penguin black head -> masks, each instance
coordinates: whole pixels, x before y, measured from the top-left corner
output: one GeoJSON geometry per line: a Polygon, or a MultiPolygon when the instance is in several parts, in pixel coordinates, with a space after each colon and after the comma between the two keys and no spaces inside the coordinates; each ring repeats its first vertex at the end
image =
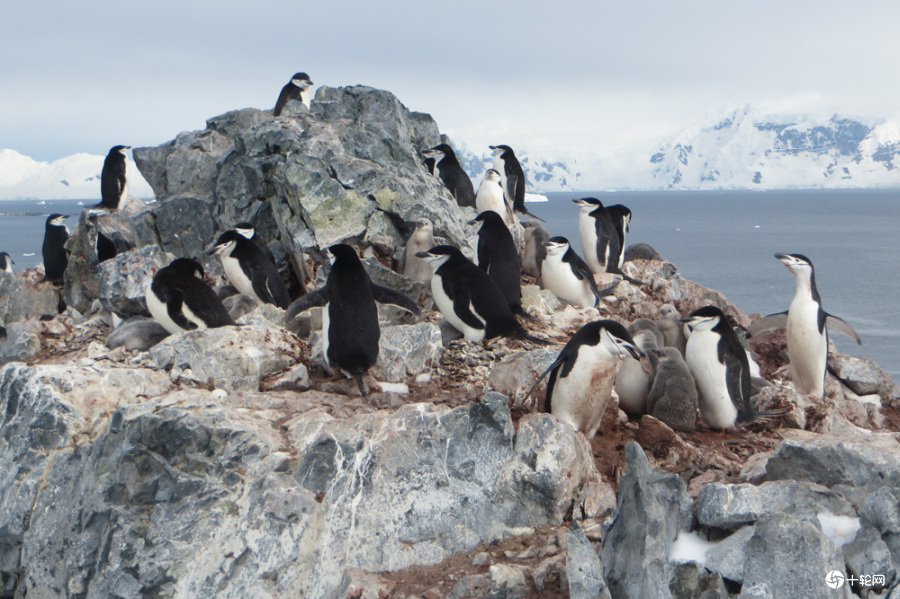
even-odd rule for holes
{"type": "Polygon", "coordinates": [[[483,227],[494,227],[498,225],[506,227],[503,218],[493,210],[487,210],[482,212],[474,219],[468,223],[470,225],[478,222],[482,222],[484,223],[483,227]]]}
{"type": "Polygon", "coordinates": [[[252,239],[255,234],[255,229],[253,225],[247,222],[242,222],[234,225],[233,230],[237,232],[241,235],[248,239],[252,239]]]}
{"type": "Polygon", "coordinates": [[[433,158],[437,164],[445,157],[450,157],[455,158],[455,152],[448,144],[443,143],[424,151],[423,153],[426,157],[433,158]]]}
{"type": "Polygon", "coordinates": [[[313,83],[308,75],[304,72],[298,72],[293,75],[289,83],[291,83],[299,88],[304,90],[313,85],[313,83]]]}
{"type": "Polygon", "coordinates": [[[115,155],[116,153],[120,154],[124,156],[127,150],[131,149],[131,146],[123,145],[116,145],[109,150],[109,155],[115,155]]]}
{"type": "Polygon", "coordinates": [[[358,255],[354,249],[349,244],[336,244],[327,248],[330,253],[334,256],[335,262],[340,261],[360,262],[358,255]]]}
{"type": "Polygon", "coordinates": [[[575,336],[579,338],[576,342],[592,345],[600,345],[612,355],[623,355],[628,354],[638,360],[645,354],[637,347],[632,337],[623,325],[613,320],[605,319],[586,324],[575,336]]]}
{"type": "Polygon", "coordinates": [[[507,145],[491,145],[490,148],[493,152],[493,156],[502,156],[507,153],[514,155],[514,153],[511,147],[507,145]]]}
{"type": "Polygon", "coordinates": [[[573,199],[572,201],[576,204],[583,210],[588,212],[592,211],[597,208],[603,206],[601,201],[597,198],[587,197],[588,198],[573,199]]]}
{"type": "Polygon", "coordinates": [[[632,217],[632,213],[630,209],[623,205],[616,204],[618,205],[608,206],[607,209],[614,220],[621,219],[623,223],[625,231],[630,233],[630,221],[632,217]]]}
{"type": "Polygon", "coordinates": [[[456,247],[448,245],[440,245],[425,251],[416,253],[416,256],[429,262],[435,270],[452,258],[464,257],[461,251],[456,247]]]}
{"type": "Polygon", "coordinates": [[[7,252],[0,252],[0,271],[12,272],[12,265],[15,264],[12,260],[10,256],[7,252]]]}
{"type": "Polygon", "coordinates": [[[570,243],[567,238],[560,236],[555,236],[543,243],[547,250],[548,255],[554,255],[564,254],[570,248],[570,243]]]}
{"type": "Polygon", "coordinates": [[[201,264],[195,260],[188,258],[177,258],[170,263],[166,268],[170,269],[170,272],[175,272],[197,277],[202,279],[205,275],[205,272],[201,264]]]}
{"type": "Polygon", "coordinates": [[[246,241],[246,238],[235,230],[230,230],[221,234],[212,248],[206,253],[230,256],[235,246],[246,241]]]}
{"type": "Polygon", "coordinates": [[[680,319],[682,323],[686,323],[691,332],[715,329],[722,323],[726,321],[724,313],[717,307],[710,305],[698,309],[694,311],[687,317],[680,319]]]}
{"type": "Polygon", "coordinates": [[[69,215],[53,214],[48,217],[46,223],[46,227],[62,227],[66,228],[65,220],[69,218],[69,215]]]}
{"type": "Polygon", "coordinates": [[[802,271],[802,269],[807,268],[811,271],[813,267],[811,260],[803,254],[793,254],[775,253],[774,256],[786,266],[790,271],[795,272],[802,271]]]}

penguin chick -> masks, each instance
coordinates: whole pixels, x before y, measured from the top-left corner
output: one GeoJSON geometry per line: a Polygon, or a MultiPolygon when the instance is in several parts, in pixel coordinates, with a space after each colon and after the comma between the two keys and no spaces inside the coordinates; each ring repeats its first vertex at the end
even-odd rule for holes
{"type": "Polygon", "coordinates": [[[656,358],[651,388],[647,400],[648,413],[677,431],[690,432],[696,429],[698,409],[698,396],[696,384],[681,353],[675,348],[666,347],[650,351],[656,358]]]}
{"type": "Polygon", "coordinates": [[[524,246],[521,263],[523,272],[537,279],[541,276],[541,269],[543,261],[546,258],[547,250],[544,244],[551,238],[545,228],[535,221],[523,221],[524,232],[524,246]]]}
{"type": "Polygon", "coordinates": [[[643,354],[636,346],[624,326],[612,320],[600,320],[587,323],[569,340],[553,363],[539,377],[530,391],[529,395],[545,375],[550,374],[545,399],[545,410],[582,433],[590,440],[594,437],[600,425],[613,389],[619,355],[629,355],[638,360],[643,354]]]}
{"type": "Polygon", "coordinates": [[[328,366],[340,369],[348,376],[355,379],[362,396],[368,396],[362,377],[376,361],[379,353],[380,330],[375,302],[392,304],[418,315],[420,311],[415,302],[400,293],[372,282],[356,252],[350,245],[338,244],[327,248],[334,258],[325,286],[309,293],[292,303],[287,310],[286,320],[291,320],[304,311],[317,306],[322,307],[322,331],[323,353],[328,366]]]}
{"type": "Polygon", "coordinates": [[[684,356],[686,341],[684,330],[685,325],[681,320],[681,316],[673,304],[665,304],[659,310],[659,317],[657,323],[658,328],[662,333],[664,337],[664,345],[667,347],[672,347],[678,350],[684,356]]]}
{"type": "Polygon", "coordinates": [[[653,382],[651,369],[646,360],[651,356],[650,350],[657,349],[662,336],[651,321],[644,319],[639,319],[629,325],[628,330],[635,344],[647,358],[637,360],[630,356],[625,356],[617,375],[614,387],[619,400],[619,407],[630,416],[638,416],[648,413],[648,396],[653,382]]]}
{"type": "Polygon", "coordinates": [[[215,292],[203,281],[204,272],[199,262],[186,258],[179,258],[157,272],[145,294],[148,309],[156,321],[172,334],[195,329],[213,328],[235,324],[228,314],[215,292]]]}
{"type": "Polygon", "coordinates": [[[399,267],[399,273],[422,282],[429,282],[432,275],[432,268],[428,262],[416,256],[417,253],[429,250],[436,245],[433,234],[433,222],[427,218],[421,218],[416,221],[416,227],[409,239],[403,252],[399,267]]]}

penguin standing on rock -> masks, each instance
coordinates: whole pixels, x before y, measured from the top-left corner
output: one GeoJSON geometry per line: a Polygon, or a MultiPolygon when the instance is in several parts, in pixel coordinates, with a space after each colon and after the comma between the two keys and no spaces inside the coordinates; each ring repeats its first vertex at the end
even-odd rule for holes
{"type": "Polygon", "coordinates": [[[687,341],[685,361],[695,381],[699,394],[699,410],[707,425],[718,430],[733,428],[737,422],[752,422],[757,415],[750,402],[751,392],[751,374],[747,355],[736,334],[721,310],[713,305],[697,309],[682,321],[686,322],[691,333],[687,341]]]}
{"type": "Polygon", "coordinates": [[[512,148],[506,145],[489,146],[493,154],[493,167],[500,175],[507,203],[511,205],[516,213],[524,215],[537,220],[543,220],[529,212],[525,205],[525,190],[526,180],[524,172],[512,148]]]}
{"type": "Polygon", "coordinates": [[[480,213],[488,210],[492,210],[501,216],[505,222],[513,222],[514,217],[511,206],[507,203],[502,184],[502,179],[498,171],[492,168],[487,170],[476,194],[476,210],[480,213]]]}
{"type": "Polygon", "coordinates": [[[521,302],[521,266],[516,245],[509,230],[498,213],[492,210],[487,210],[479,214],[470,224],[482,223],[478,233],[478,245],[477,250],[478,266],[490,276],[504,294],[511,310],[515,314],[524,314],[521,302]]]}
{"type": "Polygon", "coordinates": [[[828,352],[828,334],[826,326],[843,333],[861,345],[861,341],[855,330],[845,321],[824,311],[815,280],[814,268],[809,258],[803,255],[776,253],[775,257],[793,274],[796,282],[796,291],[788,311],[767,316],[754,322],[749,332],[754,335],[768,329],[786,327],[787,352],[789,357],[791,377],[797,392],[823,399],[828,352]]]}
{"type": "Polygon", "coordinates": [[[448,245],[440,245],[426,252],[420,252],[418,256],[429,261],[434,272],[431,281],[432,294],[436,305],[446,320],[455,328],[463,334],[466,341],[480,341],[498,336],[512,337],[542,344],[547,342],[528,335],[514,316],[502,291],[489,275],[464,256],[460,250],[448,245]]]}
{"type": "Polygon", "coordinates": [[[309,109],[311,105],[311,98],[308,90],[313,84],[308,75],[303,72],[298,72],[292,76],[291,80],[282,88],[276,103],[273,114],[276,117],[280,116],[287,103],[292,100],[300,101],[309,109]]]}
{"type": "Polygon", "coordinates": [[[599,428],[614,386],[619,355],[630,355],[638,361],[643,355],[623,325],[611,320],[600,320],[587,323],[570,339],[553,363],[539,377],[529,393],[531,393],[543,377],[550,373],[545,399],[545,410],[584,434],[589,440],[593,438],[599,428]]]}
{"type": "Polygon", "coordinates": [[[97,208],[111,210],[117,210],[123,203],[127,196],[127,158],[126,151],[132,147],[123,145],[118,145],[111,148],[105,159],[101,174],[101,202],[94,207],[97,208]]]}
{"type": "Polygon", "coordinates": [[[579,234],[586,263],[594,273],[613,272],[618,269],[617,264],[619,253],[619,238],[612,217],[609,212],[597,198],[582,198],[572,200],[580,207],[579,222],[579,234]],[[615,263],[616,268],[611,270],[615,263]]]}
{"type": "Polygon", "coordinates": [[[45,275],[42,280],[57,284],[62,284],[68,261],[68,254],[64,246],[69,237],[69,230],[65,223],[68,215],[53,214],[48,217],[45,226],[45,234],[42,247],[45,275]]]}
{"type": "Polygon", "coordinates": [[[474,188],[470,179],[461,166],[453,150],[449,145],[444,143],[423,152],[428,159],[434,158],[433,172],[436,171],[441,180],[456,200],[458,205],[462,207],[476,207],[476,198],[474,188]]]}
{"type": "Polygon", "coordinates": [[[235,324],[216,294],[203,280],[204,271],[201,265],[193,259],[179,258],[157,272],[145,294],[148,309],[156,321],[172,334],[195,329],[213,328],[235,324]]]}
{"type": "Polygon", "coordinates": [[[13,273],[12,265],[14,264],[10,256],[7,252],[0,252],[0,272],[13,273]]]}
{"type": "Polygon", "coordinates": [[[290,296],[274,264],[255,243],[233,229],[220,235],[214,246],[208,253],[220,255],[225,272],[231,284],[242,294],[250,296],[259,302],[273,304],[280,308],[287,308],[290,303],[290,296]]]}
{"type": "Polygon", "coordinates": [[[302,312],[316,306],[322,307],[322,330],[323,352],[327,365],[340,369],[357,382],[361,395],[368,395],[362,377],[370,367],[376,363],[379,352],[380,330],[375,302],[393,304],[417,315],[421,312],[415,302],[400,293],[372,282],[353,248],[345,244],[338,244],[328,248],[334,258],[325,286],[307,294],[289,306],[285,320],[293,319],[302,312]]]}
{"type": "Polygon", "coordinates": [[[543,287],[549,290],[560,299],[585,307],[593,307],[606,295],[610,294],[615,287],[614,285],[601,291],[597,287],[593,274],[587,265],[570,246],[569,241],[564,237],[558,236],[550,239],[544,244],[546,248],[546,254],[541,266],[541,277],[543,287]]]}

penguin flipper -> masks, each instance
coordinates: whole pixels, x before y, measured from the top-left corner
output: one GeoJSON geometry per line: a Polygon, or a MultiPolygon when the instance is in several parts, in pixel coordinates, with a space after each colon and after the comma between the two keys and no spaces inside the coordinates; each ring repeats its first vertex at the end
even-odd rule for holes
{"type": "MultiPolygon", "coordinates": [[[[550,366],[540,374],[526,394],[524,399],[527,399],[532,394],[544,377],[559,367],[566,360],[567,356],[562,351],[550,366]]],[[[550,411],[550,395],[555,377],[551,377],[551,381],[548,384],[548,391],[545,400],[545,411],[549,413],[550,411]]]]}
{"type": "Polygon", "coordinates": [[[748,335],[751,337],[765,331],[787,327],[787,311],[783,312],[772,314],[766,316],[758,319],[752,323],[748,330],[748,335]]]}
{"type": "Polygon", "coordinates": [[[468,292],[457,289],[453,299],[453,305],[454,311],[463,323],[475,329],[485,329],[485,323],[475,315],[471,308],[471,299],[468,292]]]}
{"type": "Polygon", "coordinates": [[[373,297],[377,302],[384,304],[389,304],[397,306],[410,312],[417,316],[420,315],[420,310],[417,304],[412,300],[403,294],[389,288],[372,283],[371,285],[373,297]]]}
{"type": "Polygon", "coordinates": [[[831,314],[826,314],[826,326],[831,329],[844,334],[857,342],[857,344],[861,345],[861,339],[853,328],[845,321],[831,314]]]}
{"type": "Polygon", "coordinates": [[[310,292],[293,302],[287,309],[285,317],[286,322],[295,318],[301,313],[313,307],[323,307],[329,302],[328,286],[310,292]]]}
{"type": "Polygon", "coordinates": [[[746,353],[735,337],[734,342],[737,346],[723,356],[726,369],[726,384],[728,392],[734,406],[738,412],[737,421],[751,421],[755,415],[755,411],[750,403],[751,389],[751,378],[746,353]]]}
{"type": "Polygon", "coordinates": [[[197,324],[187,319],[183,312],[183,302],[181,297],[171,297],[166,301],[167,313],[173,322],[183,329],[188,330],[192,330],[198,328],[197,324]]]}

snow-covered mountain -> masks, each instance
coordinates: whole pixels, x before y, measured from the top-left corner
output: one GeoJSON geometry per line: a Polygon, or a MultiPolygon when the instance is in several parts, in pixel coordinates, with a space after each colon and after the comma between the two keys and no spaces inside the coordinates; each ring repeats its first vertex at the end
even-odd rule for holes
{"type": "MultiPolygon", "coordinates": [[[[572,152],[532,155],[524,148],[514,148],[525,171],[529,189],[536,191],[635,189],[657,190],[672,189],[747,189],[900,187],[900,121],[834,117],[819,120],[804,116],[781,116],[763,115],[745,106],[703,126],[689,128],[652,148],[640,148],[604,155],[593,153],[576,154],[572,152]]],[[[461,163],[477,184],[492,161],[490,154],[476,155],[468,151],[464,144],[458,144],[461,163]]]]}
{"type": "MultiPolygon", "coordinates": [[[[100,177],[105,157],[82,153],[62,158],[52,162],[40,162],[10,149],[0,149],[0,199],[100,199],[100,177]]],[[[127,175],[129,195],[144,198],[153,198],[153,192],[133,163],[129,159],[127,175]]]]}
{"type": "Polygon", "coordinates": [[[871,120],[834,116],[827,120],[817,120],[802,116],[763,116],[747,106],[734,111],[715,123],[681,133],[660,147],[650,158],[652,187],[690,189],[750,188],[900,187],[900,121],[871,120]]]}

